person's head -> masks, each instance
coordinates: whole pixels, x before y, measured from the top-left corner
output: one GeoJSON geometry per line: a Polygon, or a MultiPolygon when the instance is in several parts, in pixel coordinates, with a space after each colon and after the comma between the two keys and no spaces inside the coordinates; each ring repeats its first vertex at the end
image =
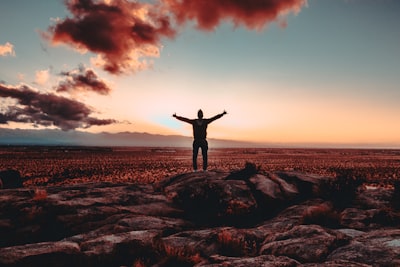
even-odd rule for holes
{"type": "Polygon", "coordinates": [[[201,119],[203,118],[203,111],[200,109],[199,108],[198,114],[198,118],[201,119]]]}

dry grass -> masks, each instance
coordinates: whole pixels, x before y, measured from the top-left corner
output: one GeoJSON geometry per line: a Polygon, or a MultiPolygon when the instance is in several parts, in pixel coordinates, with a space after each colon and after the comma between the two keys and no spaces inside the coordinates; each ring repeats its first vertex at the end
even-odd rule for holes
{"type": "Polygon", "coordinates": [[[332,204],[328,202],[326,202],[319,205],[310,207],[305,210],[302,216],[301,221],[303,224],[315,224],[331,228],[336,228],[340,226],[340,213],[338,212],[334,209],[332,204]]]}
{"type": "MultiPolygon", "coordinates": [[[[119,182],[152,183],[173,175],[192,171],[191,156],[191,148],[116,148],[110,149],[76,148],[16,147],[0,147],[0,170],[12,168],[21,172],[26,186],[41,185],[77,184],[96,181],[119,182]]],[[[341,149],[271,149],[267,148],[251,149],[211,149],[209,151],[209,169],[217,169],[226,171],[241,170],[246,162],[251,162],[256,166],[260,166],[266,171],[285,170],[312,173],[327,176],[334,176],[337,169],[354,170],[363,175],[369,182],[387,184],[400,177],[400,150],[363,150],[341,149]]],[[[201,167],[201,155],[197,162],[201,167]]]]}
{"type": "Polygon", "coordinates": [[[42,201],[47,199],[47,191],[44,189],[35,189],[34,191],[33,200],[38,201],[42,201]]]}
{"type": "Polygon", "coordinates": [[[221,246],[221,251],[222,255],[239,257],[244,256],[254,256],[258,252],[260,240],[250,234],[247,234],[238,230],[233,230],[229,228],[228,229],[224,229],[218,234],[217,238],[218,242],[221,246]]]}

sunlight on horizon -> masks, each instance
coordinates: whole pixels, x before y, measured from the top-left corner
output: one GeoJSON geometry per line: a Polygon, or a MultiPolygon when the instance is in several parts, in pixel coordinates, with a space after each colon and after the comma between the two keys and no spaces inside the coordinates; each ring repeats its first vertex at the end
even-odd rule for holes
{"type": "Polygon", "coordinates": [[[221,13],[212,24],[207,24],[202,17],[187,17],[182,25],[175,25],[173,10],[169,10],[168,23],[159,28],[157,23],[168,13],[149,12],[145,20],[141,14],[153,6],[114,1],[107,4],[115,4],[127,19],[120,25],[111,19],[117,19],[111,15],[104,22],[110,28],[88,28],[103,41],[94,46],[91,40],[79,39],[60,25],[69,17],[83,24],[93,10],[81,15],[78,9],[68,9],[64,2],[40,3],[24,2],[26,9],[19,9],[20,0],[0,4],[4,14],[0,19],[0,59],[1,77],[0,128],[54,129],[56,125],[65,129],[92,132],[147,132],[153,134],[193,136],[191,127],[172,118],[173,113],[189,118],[196,118],[198,109],[203,109],[205,117],[211,117],[226,110],[228,115],[208,126],[208,138],[271,143],[291,143],[386,144],[400,146],[399,99],[400,67],[400,37],[398,33],[400,1],[325,1],[309,0],[306,6],[302,0],[289,6],[285,21],[271,15],[267,5],[257,21],[240,13],[221,13]],[[123,30],[137,20],[146,24],[152,31],[135,28],[135,40],[123,30]],[[101,65],[92,65],[94,57],[102,58],[101,65]],[[132,53],[140,58],[128,57],[132,53]],[[111,28],[116,36],[108,33],[111,28]],[[33,7],[37,12],[28,12],[33,7]]]}

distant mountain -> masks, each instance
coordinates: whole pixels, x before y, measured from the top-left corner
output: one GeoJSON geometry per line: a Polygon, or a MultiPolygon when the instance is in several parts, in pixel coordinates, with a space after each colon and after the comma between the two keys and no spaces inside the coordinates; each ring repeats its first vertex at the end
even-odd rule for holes
{"type": "MultiPolygon", "coordinates": [[[[109,132],[95,133],[91,133],[79,131],[64,131],[53,129],[30,130],[24,129],[12,129],[0,128],[0,145],[48,145],[93,146],[134,146],[157,147],[191,147],[192,143],[192,138],[178,135],[162,135],[145,133],[133,132],[107,133],[109,132]]],[[[209,139],[210,146],[215,147],[256,147],[257,143],[235,141],[214,139],[209,139]]]]}

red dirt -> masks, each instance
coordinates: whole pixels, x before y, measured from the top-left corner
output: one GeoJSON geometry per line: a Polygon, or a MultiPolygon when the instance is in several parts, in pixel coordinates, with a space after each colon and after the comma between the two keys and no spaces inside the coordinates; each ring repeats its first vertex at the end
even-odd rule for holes
{"type": "MultiPolygon", "coordinates": [[[[83,147],[0,147],[0,170],[9,168],[18,170],[25,179],[23,185],[53,185],[103,181],[114,182],[128,182],[151,183],[172,175],[192,171],[191,162],[191,149],[179,148],[105,148],[83,147]]],[[[372,149],[282,149],[277,148],[239,149],[209,149],[209,170],[215,169],[230,171],[243,168],[246,162],[251,162],[268,171],[285,170],[290,170],[323,175],[335,175],[335,169],[348,169],[365,178],[371,183],[386,185],[400,178],[400,150],[372,149]]],[[[199,153],[198,162],[201,167],[201,153],[199,153]]]]}

